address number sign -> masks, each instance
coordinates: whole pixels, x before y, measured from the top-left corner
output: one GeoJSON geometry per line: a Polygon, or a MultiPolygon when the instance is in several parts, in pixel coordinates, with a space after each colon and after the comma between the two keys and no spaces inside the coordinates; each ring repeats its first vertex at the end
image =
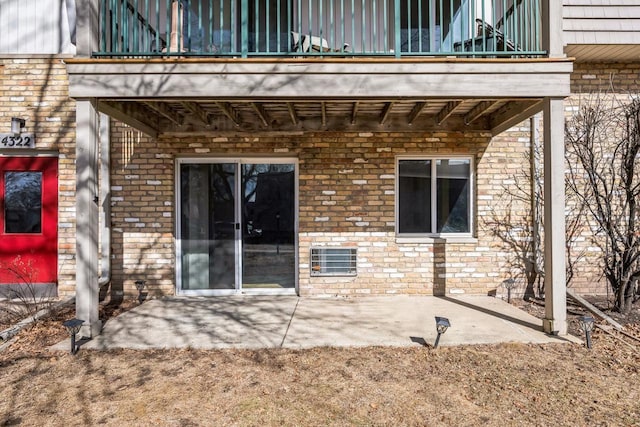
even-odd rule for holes
{"type": "Polygon", "coordinates": [[[35,134],[25,133],[19,135],[15,135],[11,133],[0,133],[0,149],[8,148],[12,148],[31,149],[36,148],[35,134]]]}

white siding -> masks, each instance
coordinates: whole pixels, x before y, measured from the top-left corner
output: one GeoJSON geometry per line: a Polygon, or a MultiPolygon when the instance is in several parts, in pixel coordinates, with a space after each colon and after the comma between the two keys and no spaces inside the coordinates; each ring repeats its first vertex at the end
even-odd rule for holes
{"type": "Polygon", "coordinates": [[[75,31],[75,0],[0,0],[0,27],[2,31],[0,37],[0,54],[57,54],[64,53],[75,54],[75,47],[72,42],[72,38],[75,31]]]}
{"type": "Polygon", "coordinates": [[[640,0],[563,0],[563,25],[565,45],[609,45],[640,44],[640,0]]]}

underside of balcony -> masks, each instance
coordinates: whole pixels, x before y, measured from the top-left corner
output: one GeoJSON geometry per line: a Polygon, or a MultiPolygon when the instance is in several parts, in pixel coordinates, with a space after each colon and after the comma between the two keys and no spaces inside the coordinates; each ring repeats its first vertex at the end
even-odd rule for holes
{"type": "Polygon", "coordinates": [[[172,60],[68,60],[71,97],[95,100],[99,110],[150,135],[231,131],[245,132],[266,131],[378,130],[397,131],[419,130],[486,131],[497,134],[541,110],[544,97],[561,98],[569,95],[569,77],[572,67],[571,61],[544,59],[485,59],[357,60],[318,60],[200,59],[182,59],[172,60]]]}

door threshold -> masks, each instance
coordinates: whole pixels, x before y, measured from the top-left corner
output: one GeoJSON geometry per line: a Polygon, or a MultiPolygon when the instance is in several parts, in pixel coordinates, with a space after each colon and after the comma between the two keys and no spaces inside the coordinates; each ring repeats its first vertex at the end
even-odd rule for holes
{"type": "Polygon", "coordinates": [[[244,289],[239,291],[235,290],[215,290],[187,291],[177,292],[175,296],[184,297],[206,297],[229,296],[240,296],[244,295],[251,296],[297,296],[298,294],[296,289],[269,289],[260,288],[256,289],[244,289]]]}
{"type": "Polygon", "coordinates": [[[244,295],[269,295],[269,296],[273,295],[294,296],[298,295],[296,289],[244,289],[239,292],[239,294],[244,295]]]}

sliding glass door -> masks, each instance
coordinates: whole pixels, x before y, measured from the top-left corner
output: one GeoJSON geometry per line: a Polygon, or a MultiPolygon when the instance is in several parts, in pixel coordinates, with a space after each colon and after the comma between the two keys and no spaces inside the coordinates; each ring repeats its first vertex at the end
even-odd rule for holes
{"type": "Polygon", "coordinates": [[[178,213],[177,236],[177,272],[178,292],[182,294],[207,295],[235,293],[243,291],[254,292],[295,291],[296,251],[295,247],[296,225],[296,163],[290,159],[255,162],[250,159],[229,161],[225,160],[182,159],[178,161],[177,184],[178,192],[177,199],[178,213]]]}

